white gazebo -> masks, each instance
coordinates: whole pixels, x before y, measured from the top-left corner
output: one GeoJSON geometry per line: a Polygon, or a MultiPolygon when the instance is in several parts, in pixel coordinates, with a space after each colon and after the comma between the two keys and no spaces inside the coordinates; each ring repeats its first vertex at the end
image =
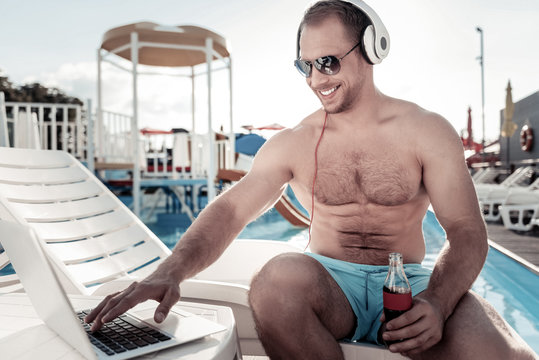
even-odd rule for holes
{"type": "MultiPolygon", "coordinates": [[[[138,64],[162,67],[191,67],[190,75],[179,75],[191,78],[191,90],[192,131],[195,132],[195,78],[200,75],[207,75],[207,93],[208,135],[210,151],[207,178],[209,202],[215,195],[214,180],[216,176],[216,165],[215,137],[212,127],[212,73],[223,69],[228,70],[229,75],[230,99],[230,126],[231,146],[234,146],[234,138],[232,112],[232,87],[231,58],[227,48],[226,39],[219,35],[207,29],[195,26],[164,26],[150,22],[141,22],[113,28],[105,33],[100,47],[98,51],[98,79],[96,155],[99,162],[103,135],[102,62],[105,61],[132,74],[132,90],[133,108],[130,127],[133,156],[133,188],[134,210],[138,216],[140,209],[140,164],[138,160],[141,154],[138,144],[138,112],[137,78],[141,73],[138,68],[138,64]],[[126,68],[119,64],[111,54],[131,62],[131,68],[126,68]],[[206,64],[206,70],[196,74],[195,65],[206,64]],[[225,65],[218,68],[213,69],[212,64],[215,60],[225,65]]],[[[234,147],[228,154],[234,155],[234,147]]]]}

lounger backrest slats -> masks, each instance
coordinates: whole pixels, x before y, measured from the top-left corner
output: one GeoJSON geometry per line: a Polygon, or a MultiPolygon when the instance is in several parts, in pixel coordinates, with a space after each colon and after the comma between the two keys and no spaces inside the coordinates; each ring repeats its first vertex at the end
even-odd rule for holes
{"type": "Polygon", "coordinates": [[[127,276],[130,271],[134,270],[139,266],[155,261],[160,258],[160,252],[149,243],[144,243],[131,249],[131,251],[126,251],[115,254],[108,257],[99,259],[91,262],[85,262],[66,266],[69,270],[78,281],[86,286],[90,286],[96,283],[101,283],[127,276]],[[133,262],[131,257],[135,257],[141,260],[139,264],[133,262]]]}
{"type": "Polygon", "coordinates": [[[0,193],[4,194],[7,199],[13,202],[40,203],[45,203],[69,201],[88,198],[97,196],[103,193],[103,189],[99,185],[91,181],[87,180],[83,182],[51,185],[38,185],[4,184],[0,182],[0,193]]]}
{"type": "Polygon", "coordinates": [[[34,229],[39,239],[46,245],[45,250],[64,284],[69,291],[88,294],[94,291],[92,287],[108,281],[125,277],[132,278],[143,276],[156,267],[171,251],[111,192],[87,169],[70,154],[60,151],[0,148],[0,217],[27,225],[34,229]]]}
{"type": "Polygon", "coordinates": [[[59,168],[71,166],[76,160],[66,152],[48,151],[39,152],[37,151],[32,152],[30,156],[26,156],[28,153],[21,152],[22,149],[12,148],[7,147],[2,149],[2,157],[0,157],[0,167],[33,168],[39,169],[54,168],[59,168]]]}
{"type": "Polygon", "coordinates": [[[88,176],[79,168],[71,166],[70,167],[66,167],[50,169],[39,169],[17,168],[12,168],[6,167],[2,168],[2,173],[1,182],[8,184],[30,185],[37,184],[43,185],[60,184],[77,183],[85,180],[88,176]]]}
{"type": "Polygon", "coordinates": [[[521,167],[517,169],[502,182],[501,185],[508,186],[512,186],[518,181],[524,177],[531,176],[529,175],[535,171],[533,167],[531,166],[524,166],[526,167],[521,167]]]}
{"type": "Polygon", "coordinates": [[[4,267],[10,263],[9,258],[8,258],[6,253],[5,252],[1,252],[3,253],[0,253],[0,269],[4,268],[4,267]]]}
{"type": "Polygon", "coordinates": [[[539,177],[537,177],[528,187],[528,189],[532,191],[535,190],[539,189],[539,177]]]}
{"type": "Polygon", "coordinates": [[[45,222],[66,221],[89,217],[110,212],[116,209],[117,205],[112,198],[105,196],[97,196],[84,199],[77,201],[72,201],[41,203],[13,203],[12,206],[16,209],[24,216],[27,221],[34,222],[45,222]]]}
{"type": "Polygon", "coordinates": [[[100,235],[115,231],[132,224],[133,220],[131,216],[122,211],[114,211],[112,212],[73,221],[51,222],[41,223],[43,222],[31,222],[32,227],[34,228],[40,238],[47,242],[60,242],[77,240],[100,235]]]}
{"type": "Polygon", "coordinates": [[[61,242],[49,243],[49,246],[62,262],[68,264],[76,263],[99,258],[109,254],[121,251],[138,243],[151,240],[148,234],[136,226],[131,226],[99,236],[82,239],[78,241],[61,242]]]}
{"type": "Polygon", "coordinates": [[[487,170],[481,171],[480,171],[476,174],[475,174],[473,178],[476,183],[494,183],[495,178],[500,175],[500,173],[497,169],[489,168],[485,169],[487,170]]]}
{"type": "Polygon", "coordinates": [[[485,173],[489,171],[490,168],[479,168],[471,177],[474,182],[482,178],[483,177],[485,173]]]}
{"type": "Polygon", "coordinates": [[[21,292],[23,291],[22,285],[19,280],[18,276],[15,274],[10,274],[12,275],[8,275],[0,276],[0,293],[21,292]]]}

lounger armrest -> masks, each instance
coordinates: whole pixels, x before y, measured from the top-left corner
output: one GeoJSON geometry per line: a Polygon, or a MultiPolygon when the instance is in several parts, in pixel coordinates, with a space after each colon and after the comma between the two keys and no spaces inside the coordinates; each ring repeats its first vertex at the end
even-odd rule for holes
{"type": "MultiPolygon", "coordinates": [[[[224,301],[242,305],[248,307],[247,293],[250,287],[244,285],[215,281],[190,279],[183,282],[180,286],[181,296],[189,298],[198,298],[215,301],[224,301]]],[[[115,280],[104,284],[97,288],[92,294],[94,296],[106,296],[115,292],[125,290],[134,280],[115,280]]]]}
{"type": "Polygon", "coordinates": [[[180,286],[181,296],[189,298],[197,298],[215,301],[219,301],[228,302],[249,307],[247,295],[249,287],[244,285],[215,281],[190,279],[183,282],[180,286]]]}
{"type": "Polygon", "coordinates": [[[101,285],[93,291],[92,296],[106,296],[115,292],[122,291],[128,287],[134,280],[130,279],[122,279],[110,281],[101,285]]]}

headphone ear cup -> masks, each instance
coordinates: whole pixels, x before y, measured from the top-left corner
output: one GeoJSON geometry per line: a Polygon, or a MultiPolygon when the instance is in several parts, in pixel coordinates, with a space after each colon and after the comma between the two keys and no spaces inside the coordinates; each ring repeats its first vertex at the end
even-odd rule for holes
{"type": "Polygon", "coordinates": [[[375,40],[374,29],[373,25],[369,25],[365,30],[363,36],[363,49],[366,55],[368,61],[372,64],[377,64],[381,62],[381,59],[378,58],[375,51],[375,43],[374,45],[375,40]]]}

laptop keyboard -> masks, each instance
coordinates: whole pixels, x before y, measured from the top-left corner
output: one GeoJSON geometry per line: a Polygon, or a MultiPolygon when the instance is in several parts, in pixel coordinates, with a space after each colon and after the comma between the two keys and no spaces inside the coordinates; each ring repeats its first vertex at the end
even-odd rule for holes
{"type": "Polygon", "coordinates": [[[90,331],[91,324],[86,324],[83,319],[92,310],[84,310],[77,313],[77,314],[92,344],[108,355],[113,355],[160,342],[170,340],[169,336],[133,318],[123,314],[110,322],[104,324],[100,330],[94,332],[90,331]]]}

